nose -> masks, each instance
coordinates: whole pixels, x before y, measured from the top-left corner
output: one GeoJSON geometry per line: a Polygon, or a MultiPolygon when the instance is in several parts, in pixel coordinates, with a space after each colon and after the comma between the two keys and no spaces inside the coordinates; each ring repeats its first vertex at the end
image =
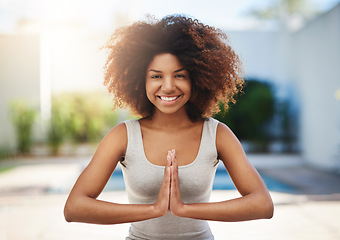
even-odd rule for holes
{"type": "Polygon", "coordinates": [[[161,90],[165,92],[171,92],[175,90],[175,83],[174,79],[173,79],[170,77],[165,77],[162,83],[162,85],[161,90]]]}

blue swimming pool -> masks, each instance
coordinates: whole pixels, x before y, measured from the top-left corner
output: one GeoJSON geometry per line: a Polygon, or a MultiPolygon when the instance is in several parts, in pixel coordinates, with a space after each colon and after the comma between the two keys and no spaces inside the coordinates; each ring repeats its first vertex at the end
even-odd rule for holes
{"type": "MultiPolygon", "coordinates": [[[[297,191],[297,189],[293,186],[267,175],[259,170],[259,173],[261,176],[267,187],[270,191],[275,191],[293,193],[297,191]]],[[[213,189],[218,190],[232,190],[236,189],[228,173],[224,167],[220,166],[219,166],[216,172],[215,178],[214,180],[213,189]]]]}
{"type": "MultiPolygon", "coordinates": [[[[213,190],[235,190],[235,187],[228,173],[223,165],[219,165],[217,169],[213,185],[213,190]]],[[[265,174],[260,171],[259,172],[267,187],[271,191],[275,191],[293,193],[297,191],[295,187],[265,174]]],[[[125,186],[121,169],[118,167],[114,172],[104,190],[105,191],[125,190],[125,186]]]]}

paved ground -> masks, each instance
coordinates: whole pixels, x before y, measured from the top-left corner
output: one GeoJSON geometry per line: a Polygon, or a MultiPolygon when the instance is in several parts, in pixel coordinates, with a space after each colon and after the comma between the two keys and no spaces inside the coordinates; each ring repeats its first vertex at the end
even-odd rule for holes
{"type": "MultiPolygon", "coordinates": [[[[94,225],[77,223],[66,223],[63,217],[63,206],[67,197],[67,194],[80,172],[89,160],[86,156],[77,158],[41,159],[18,159],[14,161],[17,167],[0,174],[0,240],[57,240],[80,239],[84,240],[91,239],[124,239],[128,230],[129,225],[125,224],[109,226],[94,225]]],[[[233,239],[266,239],[270,240],[291,239],[295,240],[314,239],[330,240],[340,239],[340,174],[314,170],[305,166],[297,156],[268,156],[248,156],[254,165],[263,172],[297,187],[298,191],[296,194],[277,192],[271,192],[275,206],[275,213],[273,219],[233,223],[209,222],[216,240],[233,239]]],[[[105,192],[99,197],[104,200],[124,203],[128,201],[125,192],[105,192]]],[[[213,191],[211,201],[217,201],[237,197],[238,193],[233,190],[223,190],[221,191],[213,191]]],[[[13,165],[13,160],[0,162],[0,168],[13,165]]]]}

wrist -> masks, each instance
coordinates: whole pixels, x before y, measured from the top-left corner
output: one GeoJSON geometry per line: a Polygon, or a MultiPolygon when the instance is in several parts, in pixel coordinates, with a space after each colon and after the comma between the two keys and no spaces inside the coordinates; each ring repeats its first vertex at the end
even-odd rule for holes
{"type": "Polygon", "coordinates": [[[173,215],[175,215],[179,217],[186,217],[187,215],[187,213],[188,205],[183,203],[184,204],[177,205],[176,208],[171,211],[173,215]]]}
{"type": "Polygon", "coordinates": [[[154,203],[156,204],[152,204],[150,207],[150,211],[154,217],[154,218],[161,217],[167,214],[168,210],[169,209],[161,208],[158,204],[154,203]]]}
{"type": "Polygon", "coordinates": [[[186,204],[182,204],[180,208],[179,209],[179,216],[182,217],[186,217],[188,216],[187,212],[188,214],[188,208],[190,208],[190,205],[186,204]]]}

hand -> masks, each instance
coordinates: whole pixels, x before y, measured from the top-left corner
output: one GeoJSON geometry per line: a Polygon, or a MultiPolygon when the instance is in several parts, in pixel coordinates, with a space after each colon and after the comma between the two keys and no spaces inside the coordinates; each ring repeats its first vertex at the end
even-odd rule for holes
{"type": "Polygon", "coordinates": [[[170,191],[171,173],[171,169],[170,171],[171,163],[171,159],[168,154],[167,160],[167,164],[164,171],[164,175],[160,190],[159,192],[157,201],[154,204],[154,208],[155,208],[158,213],[159,211],[160,216],[162,216],[166,215],[169,209],[170,203],[170,191]]]}
{"type": "Polygon", "coordinates": [[[181,195],[179,179],[178,174],[178,165],[175,150],[173,149],[174,150],[168,152],[168,158],[170,158],[171,162],[171,180],[170,201],[170,210],[173,215],[181,216],[181,210],[183,209],[184,205],[183,201],[181,199],[181,195]]]}

